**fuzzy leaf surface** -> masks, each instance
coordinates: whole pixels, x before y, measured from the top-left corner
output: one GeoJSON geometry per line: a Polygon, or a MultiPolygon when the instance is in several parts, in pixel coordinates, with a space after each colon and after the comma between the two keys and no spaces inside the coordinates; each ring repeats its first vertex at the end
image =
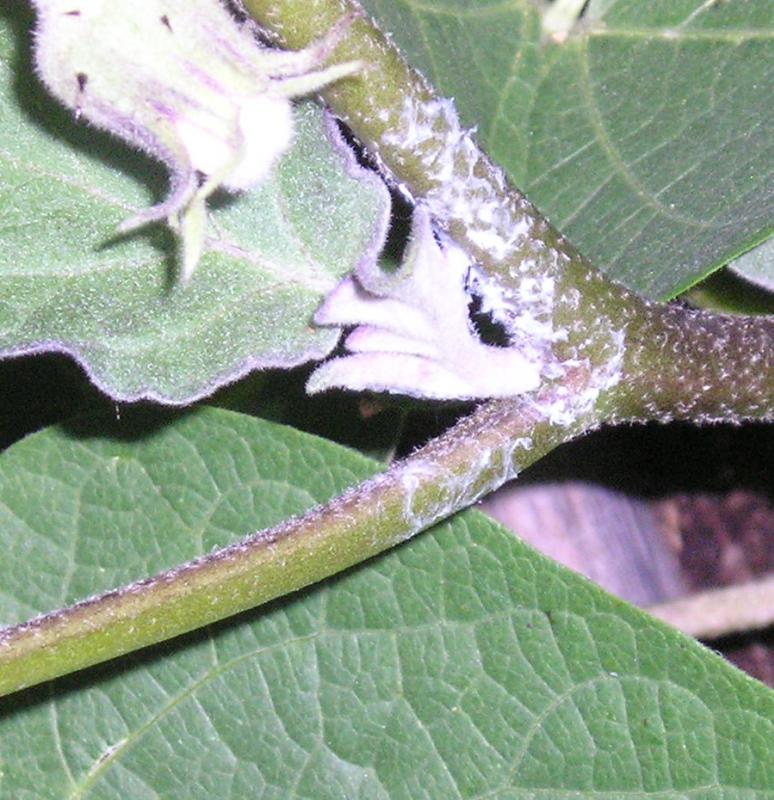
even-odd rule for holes
{"type": "Polygon", "coordinates": [[[544,37],[537,3],[526,0],[364,0],[364,4],[393,36],[410,61],[426,75],[441,94],[454,98],[465,124],[477,127],[479,139],[494,160],[506,169],[513,181],[595,265],[634,290],[655,298],[669,298],[766,237],[774,225],[774,105],[770,101],[774,85],[774,25],[770,0],[739,2],[604,0],[590,3],[584,20],[561,43],[544,37]]]}
{"type": "Polygon", "coordinates": [[[117,399],[153,398],[170,403],[184,403],[207,394],[258,367],[287,367],[326,355],[336,343],[338,331],[314,329],[309,321],[323,296],[363,258],[374,256],[381,240],[390,201],[377,178],[356,167],[353,156],[327,128],[321,111],[310,102],[298,106],[295,145],[278,167],[275,176],[253,192],[213,197],[207,251],[190,286],[178,285],[178,260],[173,236],[162,226],[152,226],[122,238],[115,235],[118,224],[137,210],[166,195],[164,168],[133,152],[121,142],[77,122],[48,95],[32,74],[28,39],[32,16],[23,2],[0,10],[0,356],[59,349],[73,355],[102,389],[117,399]]]}
{"type": "MultiPolygon", "coordinates": [[[[48,800],[177,797],[213,800],[224,798],[438,798],[676,798],[774,799],[774,694],[709,652],[534,552],[480,513],[466,512],[384,557],[292,598],[141,654],[0,701],[0,798],[48,800]]],[[[193,414],[46,429],[12,446],[0,459],[0,621],[8,623],[178,563],[324,500],[375,471],[375,462],[315,437],[231,411],[204,408],[193,414]]]]}

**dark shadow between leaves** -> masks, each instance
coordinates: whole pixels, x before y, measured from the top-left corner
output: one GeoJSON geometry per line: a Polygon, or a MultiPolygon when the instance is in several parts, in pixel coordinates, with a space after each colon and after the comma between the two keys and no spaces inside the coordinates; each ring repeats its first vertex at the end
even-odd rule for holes
{"type": "Polygon", "coordinates": [[[191,412],[192,408],[166,407],[143,401],[131,403],[118,402],[101,391],[89,381],[88,376],[82,365],[66,353],[53,351],[11,357],[0,360],[0,384],[4,390],[0,398],[0,452],[25,436],[50,425],[58,424],[71,436],[78,439],[99,438],[112,438],[125,441],[140,441],[183,414],[191,412]]]}
{"type": "Polygon", "coordinates": [[[198,413],[202,410],[201,406],[183,408],[161,406],[148,401],[142,401],[121,405],[114,404],[111,410],[108,400],[103,408],[93,410],[86,414],[80,414],[62,422],[61,427],[69,437],[81,441],[98,438],[130,443],[137,443],[152,437],[163,428],[182,417],[198,413]]]}
{"type": "Polygon", "coordinates": [[[719,652],[737,667],[770,687],[774,689],[774,625],[766,629],[736,634],[704,642],[708,646],[719,652]]]}
{"type": "Polygon", "coordinates": [[[774,426],[764,423],[747,423],[741,426],[726,424],[703,426],[677,422],[668,424],[652,423],[642,425],[607,427],[561,446],[524,472],[521,482],[574,480],[591,482],[634,495],[652,498],[680,491],[705,491],[722,492],[737,488],[745,488],[774,498],[774,487],[770,478],[774,472],[774,426]]]}

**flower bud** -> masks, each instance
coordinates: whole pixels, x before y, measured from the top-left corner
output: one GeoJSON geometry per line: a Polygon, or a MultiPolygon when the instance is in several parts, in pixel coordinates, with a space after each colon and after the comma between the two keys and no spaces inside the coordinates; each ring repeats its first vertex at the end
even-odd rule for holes
{"type": "Polygon", "coordinates": [[[161,204],[140,211],[121,225],[122,232],[165,218],[180,235],[183,248],[182,279],[190,278],[204,247],[207,196],[220,187],[233,191],[249,189],[267,178],[276,162],[289,149],[293,134],[292,98],[312,93],[360,69],[357,61],[323,67],[350,21],[346,18],[320,40],[301,52],[275,50],[258,42],[250,25],[240,25],[219,0],[57,0],[32,0],[39,13],[35,33],[35,61],[39,75],[51,92],[80,117],[163,161],[170,170],[170,194],[161,204]]]}

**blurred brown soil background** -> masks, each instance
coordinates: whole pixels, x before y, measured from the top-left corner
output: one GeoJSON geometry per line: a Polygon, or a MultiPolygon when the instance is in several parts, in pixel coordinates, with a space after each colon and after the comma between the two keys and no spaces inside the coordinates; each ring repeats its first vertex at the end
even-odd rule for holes
{"type": "MultiPolygon", "coordinates": [[[[604,429],[558,449],[483,504],[484,509],[550,556],[595,580],[610,591],[642,606],[670,599],[695,591],[740,584],[774,571],[774,426],[761,425],[697,427],[685,424],[653,425],[604,429]]],[[[774,627],[763,631],[738,634],[706,642],[739,667],[774,688],[774,627]]]]}

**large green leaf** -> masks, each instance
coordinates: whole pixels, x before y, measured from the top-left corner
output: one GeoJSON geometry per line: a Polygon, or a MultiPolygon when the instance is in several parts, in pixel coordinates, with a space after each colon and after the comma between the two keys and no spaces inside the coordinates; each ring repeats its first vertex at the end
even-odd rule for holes
{"type": "Polygon", "coordinates": [[[130,151],[124,144],[76,122],[37,84],[29,62],[28,30],[31,18],[25,3],[15,3],[0,12],[0,354],[63,350],[80,359],[96,383],[117,399],[149,397],[175,403],[191,401],[259,366],[289,366],[326,355],[336,343],[337,331],[311,328],[310,319],[324,294],[363,257],[374,256],[384,230],[389,201],[379,179],[357,167],[333,130],[327,132],[322,112],[310,103],[298,107],[296,144],[280,165],[275,177],[256,190],[237,196],[215,198],[207,252],[189,286],[179,287],[172,236],[158,226],[118,239],[115,227],[134,210],[151,204],[165,193],[163,170],[130,151]]]}
{"type": "MultiPolygon", "coordinates": [[[[0,702],[0,799],[5,800],[80,798],[316,798],[617,798],[774,798],[774,694],[704,649],[545,559],[479,513],[468,512],[371,564],[283,602],[174,643],[0,702]]],[[[153,420],[47,429],[16,444],[0,458],[0,620],[10,622],[168,566],[306,508],[373,472],[374,462],[319,439],[233,412],[205,409],[156,427],[153,420]]]]}
{"type": "Polygon", "coordinates": [[[765,237],[774,225],[774,18],[771,1],[709,2],[702,0],[592,0],[585,21],[562,43],[543,36],[539,4],[528,0],[363,0],[410,58],[443,94],[454,97],[466,125],[477,126],[480,139],[492,157],[507,170],[514,181],[595,264],[631,288],[654,297],[669,297],[765,237]]]}

